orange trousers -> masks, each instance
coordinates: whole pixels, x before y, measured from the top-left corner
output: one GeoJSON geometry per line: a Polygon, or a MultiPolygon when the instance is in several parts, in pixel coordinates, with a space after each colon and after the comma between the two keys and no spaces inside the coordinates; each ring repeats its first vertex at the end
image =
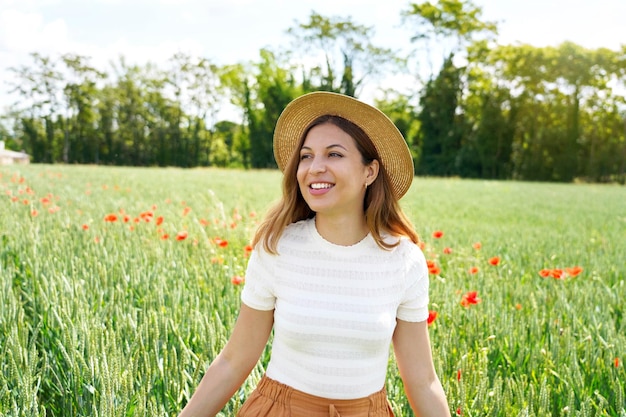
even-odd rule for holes
{"type": "Polygon", "coordinates": [[[245,402],[236,417],[263,417],[267,416],[276,417],[393,417],[394,415],[388,400],[385,388],[367,397],[351,400],[337,400],[313,396],[297,390],[263,375],[256,388],[245,402]]]}

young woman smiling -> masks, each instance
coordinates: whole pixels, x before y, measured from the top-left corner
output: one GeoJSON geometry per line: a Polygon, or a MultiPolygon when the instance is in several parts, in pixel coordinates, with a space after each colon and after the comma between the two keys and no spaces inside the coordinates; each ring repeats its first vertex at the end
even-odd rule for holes
{"type": "Polygon", "coordinates": [[[425,258],[417,245],[418,237],[412,225],[400,208],[399,199],[409,190],[413,177],[413,163],[406,142],[394,124],[379,110],[351,97],[327,92],[317,92],[301,96],[286,106],[277,123],[274,136],[274,152],[278,166],[284,173],[282,198],[268,213],[255,234],[244,286],[240,314],[229,341],[209,367],[181,416],[215,416],[242,384],[258,361],[273,330],[274,334],[271,356],[265,374],[238,413],[239,417],[261,416],[322,417],[393,416],[384,386],[391,343],[410,406],[417,416],[450,416],[443,389],[434,369],[426,321],[428,314],[428,273],[425,258]]]}

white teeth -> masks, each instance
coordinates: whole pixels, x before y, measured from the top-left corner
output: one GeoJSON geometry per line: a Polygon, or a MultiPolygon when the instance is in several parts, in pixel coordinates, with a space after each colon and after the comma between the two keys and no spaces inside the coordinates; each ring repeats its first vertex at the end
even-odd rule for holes
{"type": "Polygon", "coordinates": [[[327,189],[332,187],[332,184],[326,183],[313,183],[309,186],[314,189],[327,189]]]}

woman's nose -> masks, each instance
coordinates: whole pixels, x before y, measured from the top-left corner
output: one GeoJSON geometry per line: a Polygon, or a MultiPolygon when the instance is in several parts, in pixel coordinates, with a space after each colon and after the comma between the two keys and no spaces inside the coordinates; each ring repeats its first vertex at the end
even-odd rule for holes
{"type": "Polygon", "coordinates": [[[317,173],[324,172],[326,169],[326,165],[324,160],[320,157],[314,157],[312,161],[311,160],[310,171],[313,173],[317,173]]]}

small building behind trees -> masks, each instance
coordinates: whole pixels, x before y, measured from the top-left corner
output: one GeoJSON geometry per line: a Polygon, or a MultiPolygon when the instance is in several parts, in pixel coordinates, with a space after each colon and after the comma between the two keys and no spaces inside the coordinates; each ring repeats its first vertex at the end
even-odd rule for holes
{"type": "Polygon", "coordinates": [[[25,151],[18,152],[5,149],[5,142],[0,139],[0,165],[25,164],[30,163],[30,157],[25,151]]]}

